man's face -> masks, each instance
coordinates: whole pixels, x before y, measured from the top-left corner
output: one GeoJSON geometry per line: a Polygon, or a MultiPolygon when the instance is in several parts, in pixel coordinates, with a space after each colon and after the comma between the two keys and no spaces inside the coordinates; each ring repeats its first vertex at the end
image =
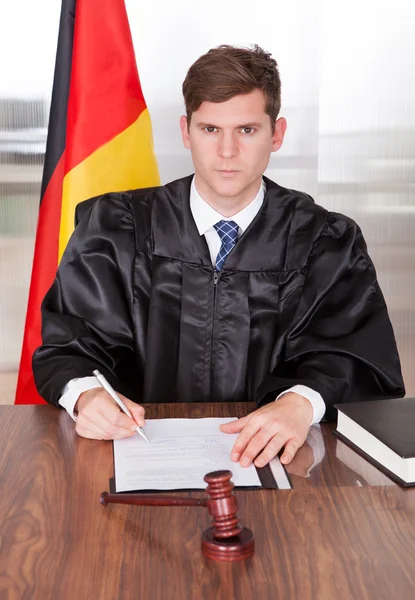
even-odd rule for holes
{"type": "Polygon", "coordinates": [[[192,115],[189,128],[185,116],[181,117],[181,126],[184,146],[191,150],[193,163],[195,167],[197,190],[208,203],[226,205],[243,205],[251,201],[259,190],[261,178],[269,162],[271,152],[278,150],[282,144],[286,127],[286,120],[282,117],[276,121],[275,133],[272,132],[270,117],[265,112],[265,98],[262,92],[257,89],[248,94],[236,96],[228,101],[220,103],[204,102],[192,115]]]}

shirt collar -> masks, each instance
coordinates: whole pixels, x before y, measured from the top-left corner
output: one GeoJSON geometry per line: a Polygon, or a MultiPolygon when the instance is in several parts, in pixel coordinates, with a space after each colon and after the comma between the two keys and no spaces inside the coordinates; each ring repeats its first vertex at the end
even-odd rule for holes
{"type": "Polygon", "coordinates": [[[262,206],[266,190],[266,186],[264,180],[262,180],[261,186],[255,198],[243,209],[231,217],[225,217],[218,212],[205,201],[203,199],[198,192],[195,185],[195,179],[193,176],[190,193],[190,206],[193,217],[200,235],[203,235],[216,224],[220,220],[232,221],[236,222],[240,229],[241,236],[253,220],[262,206]]]}

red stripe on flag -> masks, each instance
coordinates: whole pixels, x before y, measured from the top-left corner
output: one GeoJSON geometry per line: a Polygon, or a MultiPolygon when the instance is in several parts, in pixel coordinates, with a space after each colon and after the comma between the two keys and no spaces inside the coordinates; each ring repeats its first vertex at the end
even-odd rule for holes
{"type": "Polygon", "coordinates": [[[65,174],[86,158],[93,152],[132,124],[146,107],[139,80],[134,51],[125,5],[123,1],[105,0],[77,0],[73,50],[71,82],[67,118],[67,146],[65,174]]]}
{"type": "Polygon", "coordinates": [[[40,208],[38,222],[32,272],[24,334],[24,341],[22,350],[16,394],[15,404],[47,404],[39,395],[35,386],[32,371],[32,356],[35,350],[41,343],[41,316],[40,309],[41,303],[46,293],[52,284],[55,277],[58,264],[58,251],[62,188],[64,173],[65,153],[63,153],[45,191],[40,208]]]}

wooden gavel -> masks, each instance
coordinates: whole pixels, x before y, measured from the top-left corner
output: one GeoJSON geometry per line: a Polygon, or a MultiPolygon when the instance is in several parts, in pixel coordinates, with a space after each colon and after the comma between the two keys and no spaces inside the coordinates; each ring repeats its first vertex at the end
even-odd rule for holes
{"type": "Polygon", "coordinates": [[[241,526],[237,515],[238,507],[237,499],[233,491],[234,485],[231,479],[232,473],[227,470],[208,473],[204,478],[208,485],[206,489],[207,497],[197,498],[152,494],[111,494],[107,492],[103,492],[100,497],[101,504],[116,503],[132,505],[171,506],[204,506],[208,508],[209,513],[213,518],[211,527],[205,530],[202,535],[201,550],[205,557],[220,561],[234,561],[251,557],[254,551],[254,536],[251,530],[241,526]]]}

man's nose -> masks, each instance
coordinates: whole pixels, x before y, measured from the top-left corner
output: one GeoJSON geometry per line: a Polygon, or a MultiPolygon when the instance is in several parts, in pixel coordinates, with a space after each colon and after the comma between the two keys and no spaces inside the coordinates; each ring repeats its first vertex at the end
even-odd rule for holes
{"type": "Polygon", "coordinates": [[[231,158],[237,155],[238,149],[237,142],[232,132],[228,133],[227,132],[223,132],[220,138],[219,145],[219,153],[221,157],[226,158],[231,158]]]}

